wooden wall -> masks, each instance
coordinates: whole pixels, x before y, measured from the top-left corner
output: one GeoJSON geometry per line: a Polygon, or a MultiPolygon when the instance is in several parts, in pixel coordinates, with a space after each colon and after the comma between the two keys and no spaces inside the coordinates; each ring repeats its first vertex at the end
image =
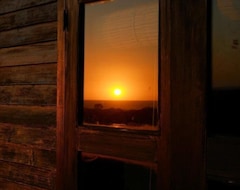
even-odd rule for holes
{"type": "Polygon", "coordinates": [[[56,94],[57,50],[56,42],[57,38],[57,0],[0,0],[0,189],[7,190],[44,190],[55,189],[56,165],[56,151],[55,153],[56,137],[55,129],[56,123],[56,94]]]}
{"type": "MultiPolygon", "coordinates": [[[[56,86],[57,58],[57,0],[0,0],[0,190],[46,190],[55,189],[56,167],[56,86]]],[[[202,3],[202,1],[188,1],[188,10],[184,4],[177,0],[167,1],[162,9],[166,9],[166,17],[164,22],[169,23],[169,28],[165,27],[162,34],[167,36],[163,42],[167,44],[165,48],[166,54],[163,58],[170,63],[169,58],[173,60],[175,70],[171,70],[176,81],[172,87],[173,92],[180,91],[172,96],[174,102],[181,99],[178,104],[174,104],[174,108],[172,114],[181,115],[180,103],[189,102],[189,97],[185,96],[190,89],[192,80],[186,80],[198,74],[193,75],[190,71],[182,77],[182,84],[185,84],[184,88],[178,88],[180,80],[179,68],[185,69],[190,68],[191,59],[201,60],[194,55],[199,53],[192,48],[192,51],[196,53],[191,56],[183,56],[176,58],[178,54],[183,55],[189,55],[189,47],[195,47],[195,40],[202,41],[203,38],[190,38],[188,34],[192,34],[199,25],[185,25],[181,23],[185,20],[190,23],[188,15],[196,13],[192,11],[190,2],[195,3],[202,3]],[[170,16],[168,16],[168,5],[169,7],[169,14],[174,12],[175,23],[169,22],[170,16]],[[185,41],[178,40],[180,34],[184,36],[185,41]],[[172,52],[173,57],[166,56],[172,52]],[[172,30],[177,26],[179,30],[172,30]],[[184,83],[183,79],[184,79],[190,83],[184,83]],[[186,16],[179,16],[180,13],[186,16]],[[182,33],[178,32],[181,28],[182,33]],[[179,94],[183,94],[182,98],[179,94]]],[[[207,150],[207,174],[210,179],[240,183],[239,162],[239,155],[237,152],[240,142],[237,138],[218,137],[216,138],[208,138],[207,150]]],[[[176,117],[173,123],[176,129],[172,128],[162,132],[168,133],[173,132],[174,137],[172,142],[172,147],[166,145],[166,152],[169,150],[182,153],[181,160],[177,156],[173,156],[172,161],[172,167],[179,169],[174,171],[175,175],[183,176],[181,179],[174,178],[175,182],[182,183],[181,180],[189,179],[182,175],[182,171],[187,171],[194,167],[202,166],[195,161],[202,158],[196,156],[198,153],[189,150],[195,145],[188,146],[186,141],[192,138],[196,145],[200,142],[195,136],[184,133],[180,134],[182,127],[189,128],[188,131],[200,134],[197,127],[193,128],[188,118],[182,122],[183,117],[176,117]],[[185,143],[189,154],[187,155],[184,149],[176,149],[177,145],[185,143]],[[186,165],[179,162],[186,162],[189,155],[197,157],[186,165]]],[[[92,143],[91,138],[82,138],[80,143],[88,145],[92,143]]],[[[170,160],[167,156],[162,168],[166,168],[167,163],[170,165],[170,160]],[[169,159],[169,163],[165,162],[169,159]]],[[[149,141],[146,147],[152,147],[153,141],[149,141]]],[[[78,135],[87,135],[83,129],[78,135]]],[[[202,116],[191,114],[193,120],[197,117],[202,116]]],[[[163,178],[166,179],[170,173],[165,173],[163,178]]],[[[194,91],[197,98],[198,98],[199,91],[194,91]]],[[[147,154],[143,154],[144,158],[149,159],[153,157],[146,157],[147,154]]],[[[167,90],[163,95],[166,101],[167,90]]],[[[99,150],[100,143],[94,150],[99,150]]],[[[93,140],[100,139],[101,135],[93,140]]],[[[195,108],[200,106],[191,105],[195,108]]],[[[165,71],[165,75],[170,74],[165,71]]],[[[192,174],[191,178],[196,178],[192,174]]],[[[130,158],[136,158],[131,155],[130,158]]],[[[202,101],[200,97],[199,102],[202,101]]],[[[139,156],[135,154],[133,156],[139,156]]]]}

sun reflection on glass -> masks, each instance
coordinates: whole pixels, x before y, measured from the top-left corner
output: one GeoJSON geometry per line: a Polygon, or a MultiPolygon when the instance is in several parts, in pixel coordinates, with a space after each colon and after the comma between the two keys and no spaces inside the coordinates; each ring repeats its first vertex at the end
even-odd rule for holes
{"type": "Polygon", "coordinates": [[[119,96],[120,96],[122,92],[121,89],[117,88],[115,89],[114,90],[114,95],[119,96]]]}

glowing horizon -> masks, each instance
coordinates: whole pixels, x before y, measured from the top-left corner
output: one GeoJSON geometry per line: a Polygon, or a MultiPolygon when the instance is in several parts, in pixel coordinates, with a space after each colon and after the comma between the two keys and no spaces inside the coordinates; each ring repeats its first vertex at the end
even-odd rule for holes
{"type": "Polygon", "coordinates": [[[158,0],[116,0],[112,2],[102,4],[86,5],[85,38],[84,83],[84,100],[152,100],[156,101],[158,98],[158,0]],[[114,94],[114,89],[118,89],[122,92],[118,95],[114,94]]]}

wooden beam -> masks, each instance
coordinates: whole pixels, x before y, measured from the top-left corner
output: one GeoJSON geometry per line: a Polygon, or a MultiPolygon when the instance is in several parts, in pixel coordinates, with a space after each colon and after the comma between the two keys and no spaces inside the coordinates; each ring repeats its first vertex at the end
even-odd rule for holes
{"type": "Polygon", "coordinates": [[[111,132],[109,131],[105,131],[101,129],[96,130],[86,129],[88,128],[79,127],[78,131],[78,150],[81,151],[95,154],[104,155],[111,157],[119,158],[127,160],[128,159],[134,161],[138,161],[144,163],[152,163],[152,166],[156,161],[157,142],[156,139],[158,137],[144,134],[138,135],[140,134],[134,134],[126,132],[116,131],[111,132]]]}
{"type": "Polygon", "coordinates": [[[78,41],[78,10],[79,6],[77,0],[58,0],[58,59],[57,82],[57,180],[56,189],[61,190],[65,190],[69,189],[73,190],[77,190],[77,147],[76,138],[77,116],[76,118],[77,110],[77,72],[78,41]],[[68,14],[66,18],[63,18],[65,8],[68,14]],[[69,25],[67,26],[64,25],[64,20],[66,21],[67,18],[69,25]]]}
{"type": "Polygon", "coordinates": [[[159,167],[158,188],[166,190],[175,189],[190,189],[201,190],[205,189],[205,138],[206,110],[207,58],[206,44],[207,36],[206,22],[207,18],[207,9],[205,0],[186,1],[170,0],[163,0],[160,8],[161,18],[161,76],[162,80],[161,85],[161,107],[162,119],[159,155],[159,167]]]}

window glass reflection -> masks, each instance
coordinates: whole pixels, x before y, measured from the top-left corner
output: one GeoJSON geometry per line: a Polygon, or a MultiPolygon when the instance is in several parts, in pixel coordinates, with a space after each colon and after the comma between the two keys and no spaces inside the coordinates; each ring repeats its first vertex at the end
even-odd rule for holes
{"type": "Polygon", "coordinates": [[[149,127],[156,126],[158,122],[157,118],[158,114],[158,0],[116,0],[104,3],[85,4],[85,39],[84,46],[85,50],[84,57],[84,124],[88,124],[131,127],[149,127]]]}

